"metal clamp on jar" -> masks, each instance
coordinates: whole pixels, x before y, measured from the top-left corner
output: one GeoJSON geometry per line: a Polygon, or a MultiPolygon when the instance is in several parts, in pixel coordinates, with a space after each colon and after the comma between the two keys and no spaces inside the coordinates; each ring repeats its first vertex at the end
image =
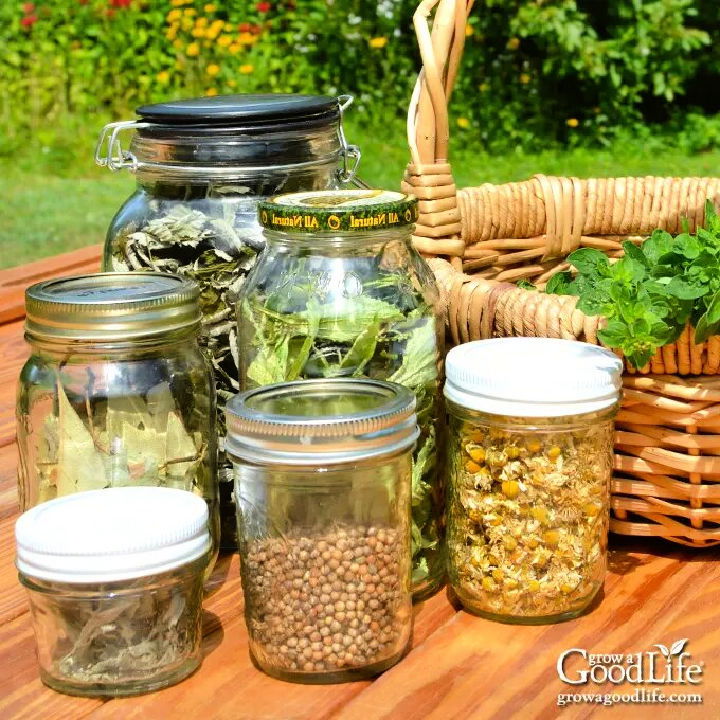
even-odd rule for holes
{"type": "MultiPolygon", "coordinates": [[[[220,408],[239,390],[234,311],[236,296],[264,241],[255,210],[259,200],[275,193],[338,188],[345,184],[361,184],[355,175],[360,158],[360,149],[347,143],[342,122],[343,114],[352,101],[351,97],[269,94],[207,97],[138,107],[139,120],[111,123],[102,130],[95,152],[96,163],[114,171],[126,169],[137,176],[138,188],[114,217],[107,234],[103,266],[106,271],[150,270],[180,274],[194,279],[200,286],[203,318],[201,340],[212,358],[220,408]],[[121,137],[125,131],[135,131],[128,149],[123,147],[121,137]]],[[[219,414],[221,507],[223,544],[230,548],[235,544],[230,468],[223,451],[224,417],[219,414]]]]}

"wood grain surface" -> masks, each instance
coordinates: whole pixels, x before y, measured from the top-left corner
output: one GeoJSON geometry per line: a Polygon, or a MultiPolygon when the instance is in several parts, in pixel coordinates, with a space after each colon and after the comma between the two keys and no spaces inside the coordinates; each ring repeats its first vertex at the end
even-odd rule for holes
{"type": "MultiPolygon", "coordinates": [[[[278,682],[255,669],[249,659],[237,556],[222,555],[209,582],[204,607],[204,662],[192,677],[174,687],[140,697],[114,700],[86,699],[61,695],[43,686],[39,679],[27,600],[15,573],[13,527],[18,514],[16,487],[16,447],[14,443],[14,401],[17,377],[28,352],[22,338],[22,322],[16,319],[0,327],[0,549],[0,720],[78,720],[82,718],[129,720],[214,720],[426,720],[531,720],[605,718],[696,720],[720,720],[720,563],[720,549],[688,550],[666,544],[612,538],[609,574],[602,597],[584,617],[553,626],[523,627],[494,623],[457,610],[445,591],[416,607],[413,647],[404,660],[375,681],[327,686],[307,686],[278,682]],[[667,693],[700,692],[703,704],[603,705],[592,702],[558,707],[558,694],[632,694],[638,686],[602,684],[571,686],[560,681],[556,668],[558,656],[570,648],[582,648],[591,653],[636,653],[650,650],[655,643],[670,644],[685,637],[693,662],[703,663],[704,679],[698,686],[641,686],[648,690],[657,687],[667,693]]],[[[48,262],[28,274],[70,274],[83,265],[63,266],[62,259],[54,265],[48,262]]],[[[7,277],[8,270],[0,272],[0,294],[7,277]]],[[[16,283],[26,276],[20,268],[16,283]]]]}

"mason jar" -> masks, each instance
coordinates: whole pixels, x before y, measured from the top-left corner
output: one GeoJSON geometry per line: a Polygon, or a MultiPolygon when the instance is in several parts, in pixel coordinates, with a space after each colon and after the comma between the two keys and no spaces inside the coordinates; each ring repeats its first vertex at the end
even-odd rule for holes
{"type": "Polygon", "coordinates": [[[200,316],[197,284],[178,276],[144,273],[102,273],[58,279],[35,284],[26,291],[25,337],[32,352],[21,371],[17,400],[17,431],[20,461],[18,478],[21,509],[80,491],[135,485],[154,485],[191,491],[207,502],[214,557],[217,552],[219,529],[216,468],[215,395],[210,366],[198,343],[200,316]]]}
{"type": "Polygon", "coordinates": [[[366,380],[334,378],[277,384],[243,393],[228,403],[228,450],[234,463],[242,582],[251,656],[258,668],[279,679],[307,683],[330,683],[371,678],[398,662],[408,648],[412,627],[410,498],[412,449],[418,435],[413,394],[397,384],[366,380]]]}
{"type": "Polygon", "coordinates": [[[607,349],[567,340],[536,338],[507,338],[473,342],[453,348],[447,355],[445,395],[450,419],[447,527],[449,582],[462,605],[469,611],[500,622],[534,624],[551,623],[575,617],[587,609],[602,587],[606,570],[610,488],[614,435],[613,419],[618,407],[623,363],[607,349]]]}
{"type": "MultiPolygon", "coordinates": [[[[346,143],[341,116],[353,99],[349,97],[267,94],[205,97],[138,107],[138,120],[111,123],[104,128],[96,146],[96,162],[115,171],[126,169],[137,177],[137,189],[114,216],[106,237],[103,271],[151,271],[177,273],[199,283],[202,315],[201,342],[212,361],[220,409],[238,389],[234,308],[238,292],[264,243],[256,212],[258,201],[274,193],[334,188],[354,180],[360,150],[346,143]],[[128,150],[121,146],[121,133],[135,131],[128,150]]],[[[219,412],[219,469],[223,546],[235,547],[235,527],[230,465],[224,453],[224,414],[219,412]]]]}
{"type": "Polygon", "coordinates": [[[183,680],[201,664],[203,578],[211,553],[207,506],[201,499],[185,491],[166,488],[124,487],[81,493],[52,500],[25,512],[16,522],[17,562],[20,582],[27,588],[42,682],[63,693],[92,696],[121,696],[148,692],[183,680]]]}
{"type": "Polygon", "coordinates": [[[282,381],[339,377],[364,377],[401,383],[415,393],[420,436],[414,454],[412,501],[413,588],[416,600],[430,595],[441,587],[445,574],[442,538],[443,491],[438,476],[440,400],[438,367],[440,362],[443,325],[437,317],[438,294],[431,270],[409,241],[417,211],[416,199],[399,193],[375,190],[356,190],[274,196],[260,204],[260,219],[265,228],[266,247],[240,293],[238,305],[238,352],[242,387],[248,389],[282,381]]]}

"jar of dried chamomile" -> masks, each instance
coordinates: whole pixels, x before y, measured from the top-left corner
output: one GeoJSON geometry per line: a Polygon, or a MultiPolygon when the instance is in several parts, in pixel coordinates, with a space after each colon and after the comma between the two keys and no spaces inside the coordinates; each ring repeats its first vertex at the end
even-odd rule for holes
{"type": "Polygon", "coordinates": [[[613,443],[613,419],[618,407],[622,362],[604,348],[566,340],[538,338],[505,338],[470,343],[453,348],[447,356],[445,394],[450,420],[447,531],[450,583],[465,609],[497,621],[522,624],[551,623],[576,617],[588,607],[603,584],[606,568],[609,497],[613,443]]]}
{"type": "Polygon", "coordinates": [[[201,498],[186,490],[152,487],[125,487],[83,492],[51,500],[24,512],[15,525],[19,579],[28,592],[42,682],[66,694],[89,696],[126,696],[152,691],[181,681],[201,664],[203,577],[212,554],[207,505],[201,498]]]}

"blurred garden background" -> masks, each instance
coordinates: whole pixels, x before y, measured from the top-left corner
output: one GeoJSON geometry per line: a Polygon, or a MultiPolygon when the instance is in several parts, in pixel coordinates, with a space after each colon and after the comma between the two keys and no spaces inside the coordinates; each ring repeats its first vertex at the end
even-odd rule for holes
{"type": "MultiPolygon", "coordinates": [[[[101,241],[108,223],[134,184],[132,177],[93,167],[93,149],[98,132],[106,121],[132,118],[135,106],[164,99],[238,92],[289,92],[352,93],[357,99],[348,116],[348,137],[363,148],[362,177],[372,184],[396,188],[407,158],[404,115],[419,62],[411,23],[417,0],[91,0],[1,1],[0,6],[0,190],[5,204],[0,220],[0,266],[9,266],[101,241]]],[[[459,185],[522,179],[537,172],[586,175],[715,175],[720,157],[720,2],[712,0],[477,0],[468,27],[466,52],[452,107],[452,157],[459,185]]]]}

